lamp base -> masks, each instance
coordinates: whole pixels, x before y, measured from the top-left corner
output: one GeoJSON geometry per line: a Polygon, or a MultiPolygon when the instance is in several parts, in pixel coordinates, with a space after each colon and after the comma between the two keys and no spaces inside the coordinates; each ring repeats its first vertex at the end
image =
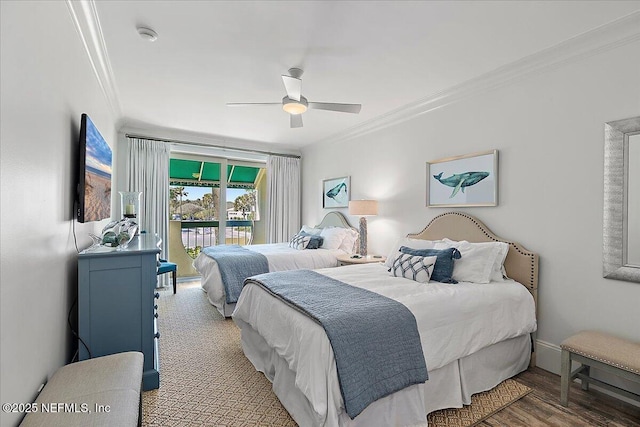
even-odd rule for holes
{"type": "Polygon", "coordinates": [[[360,232],[359,241],[359,254],[363,256],[367,256],[367,222],[366,217],[360,217],[359,224],[359,234],[360,232]]]}

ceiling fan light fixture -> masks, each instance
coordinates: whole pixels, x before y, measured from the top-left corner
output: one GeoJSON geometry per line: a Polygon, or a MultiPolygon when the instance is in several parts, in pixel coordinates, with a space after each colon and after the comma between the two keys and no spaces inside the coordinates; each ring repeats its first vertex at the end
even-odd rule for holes
{"type": "Polygon", "coordinates": [[[308,107],[307,99],[301,96],[300,102],[285,96],[282,101],[283,105],[282,107],[284,111],[290,114],[298,115],[303,113],[307,111],[308,107]]]}

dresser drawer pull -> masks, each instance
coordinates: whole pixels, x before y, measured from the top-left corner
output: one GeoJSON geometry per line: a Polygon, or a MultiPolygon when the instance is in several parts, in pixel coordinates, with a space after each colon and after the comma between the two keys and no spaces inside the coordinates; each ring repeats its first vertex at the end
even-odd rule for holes
{"type": "Polygon", "coordinates": [[[157,320],[158,316],[158,313],[154,313],[154,316],[157,320]]]}
{"type": "Polygon", "coordinates": [[[160,295],[157,291],[154,295],[154,297],[155,299],[159,299],[160,295]]]}
{"type": "Polygon", "coordinates": [[[160,333],[158,332],[157,331],[154,335],[155,338],[160,338],[160,333]]]}

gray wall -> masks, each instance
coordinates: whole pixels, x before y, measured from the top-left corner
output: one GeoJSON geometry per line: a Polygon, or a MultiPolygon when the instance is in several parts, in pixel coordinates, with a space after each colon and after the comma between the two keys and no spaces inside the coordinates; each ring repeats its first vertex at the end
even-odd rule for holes
{"type": "MultiPolygon", "coordinates": [[[[500,236],[517,241],[540,255],[538,355],[538,365],[553,372],[559,372],[559,343],[581,329],[597,329],[640,341],[640,284],[602,279],[603,156],[604,122],[636,116],[640,113],[640,42],[636,42],[593,54],[547,70],[417,116],[402,123],[350,139],[312,145],[303,149],[303,222],[315,225],[324,213],[321,204],[321,179],[351,175],[352,199],[379,199],[379,215],[368,219],[370,253],[385,254],[398,236],[421,230],[432,218],[448,209],[425,207],[425,161],[493,149],[499,149],[499,207],[454,208],[476,216],[500,236]]],[[[357,224],[357,218],[351,217],[351,224],[357,224]]]]}
{"type": "MultiPolygon", "coordinates": [[[[87,112],[112,148],[116,138],[114,122],[75,28],[65,2],[2,2],[0,4],[1,28],[1,132],[1,266],[0,270],[1,332],[1,402],[31,402],[39,386],[73,356],[71,334],[67,325],[67,314],[76,295],[77,259],[74,242],[73,209],[77,163],[77,147],[81,113],[87,112]]],[[[101,230],[103,223],[74,224],[79,248],[84,249],[90,242],[87,233],[101,230]]],[[[0,425],[16,425],[22,414],[2,413],[0,425]]]]}

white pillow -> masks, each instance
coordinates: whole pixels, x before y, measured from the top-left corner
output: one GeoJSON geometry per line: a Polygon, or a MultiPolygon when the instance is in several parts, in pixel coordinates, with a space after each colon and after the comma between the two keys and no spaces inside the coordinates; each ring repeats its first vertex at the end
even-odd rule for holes
{"type": "Polygon", "coordinates": [[[442,249],[453,247],[459,250],[462,257],[455,262],[452,276],[454,280],[467,282],[482,283],[489,283],[497,274],[493,274],[501,265],[503,261],[502,256],[506,257],[505,248],[508,252],[508,244],[501,242],[493,242],[471,243],[467,241],[453,241],[445,238],[443,241],[435,244],[435,249],[442,249]]]}
{"type": "Polygon", "coordinates": [[[329,250],[339,249],[348,231],[344,228],[338,227],[326,227],[328,228],[323,228],[320,234],[324,239],[323,243],[321,247],[324,249],[331,249],[329,250]]]}
{"type": "Polygon", "coordinates": [[[410,254],[400,253],[393,261],[390,270],[390,275],[397,277],[402,277],[422,283],[426,283],[430,280],[437,258],[436,256],[427,257],[408,255],[410,254]]]}
{"type": "Polygon", "coordinates": [[[508,279],[504,266],[504,262],[508,253],[509,249],[509,244],[502,242],[496,242],[500,248],[496,257],[496,260],[493,266],[491,276],[491,281],[504,281],[508,279]]]}
{"type": "Polygon", "coordinates": [[[300,231],[313,235],[320,235],[322,228],[313,228],[306,225],[303,225],[300,231]]]}
{"type": "MultiPolygon", "coordinates": [[[[509,248],[509,244],[504,242],[484,242],[482,243],[468,243],[472,246],[476,245],[483,246],[492,246],[497,248],[496,258],[492,267],[490,277],[490,281],[504,281],[508,279],[506,275],[506,271],[504,268],[504,262],[508,253],[509,248]]],[[[451,244],[458,243],[458,242],[445,238],[443,242],[451,244]]]]}
{"type": "Polygon", "coordinates": [[[348,228],[350,229],[345,229],[346,231],[343,241],[339,248],[340,249],[348,253],[353,253],[358,251],[355,247],[355,244],[359,235],[358,231],[348,228]]]}
{"type": "Polygon", "coordinates": [[[406,237],[400,237],[395,243],[386,259],[385,264],[389,269],[400,252],[400,247],[403,246],[415,249],[430,249],[434,248],[436,241],[417,239],[410,238],[405,236],[406,237]]]}

